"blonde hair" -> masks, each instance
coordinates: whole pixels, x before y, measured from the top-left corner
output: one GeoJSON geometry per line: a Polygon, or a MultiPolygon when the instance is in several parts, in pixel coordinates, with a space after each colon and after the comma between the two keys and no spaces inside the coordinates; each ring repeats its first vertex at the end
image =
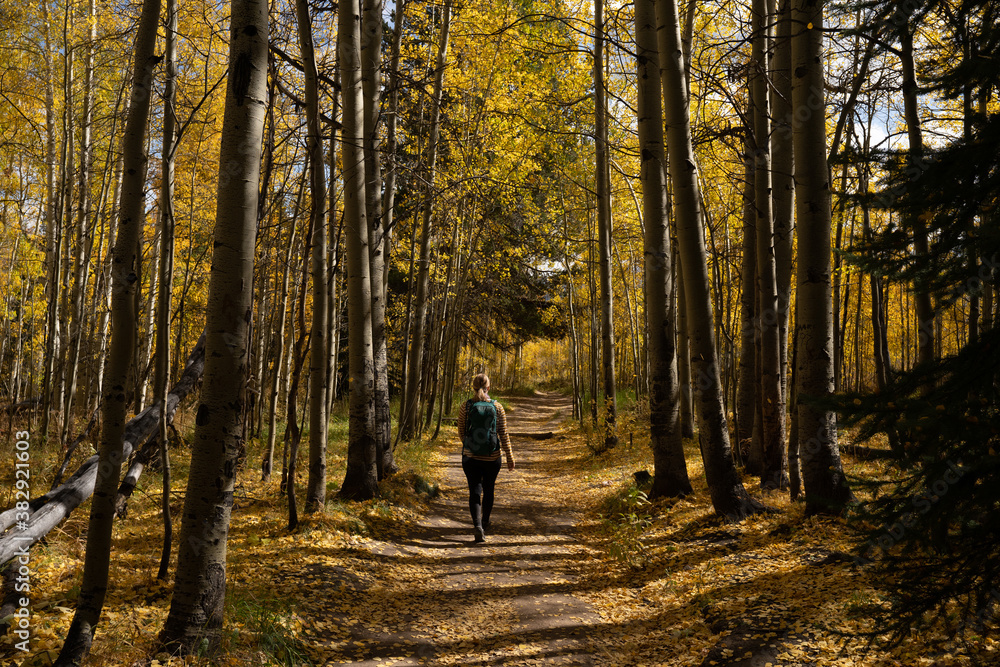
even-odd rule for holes
{"type": "Polygon", "coordinates": [[[477,401],[485,401],[489,399],[487,393],[490,386],[490,379],[485,373],[481,373],[473,377],[472,386],[477,401]]]}

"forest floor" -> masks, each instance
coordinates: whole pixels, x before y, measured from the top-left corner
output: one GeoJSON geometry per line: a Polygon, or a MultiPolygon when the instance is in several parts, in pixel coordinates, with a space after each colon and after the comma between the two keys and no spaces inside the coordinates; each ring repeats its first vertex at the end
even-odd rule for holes
{"type": "Polygon", "coordinates": [[[486,543],[474,543],[465,479],[456,437],[454,451],[437,459],[433,476],[441,482],[442,493],[426,514],[391,541],[373,540],[366,544],[376,575],[369,581],[356,581],[350,586],[349,602],[339,595],[316,599],[315,616],[331,619],[340,632],[318,634],[310,641],[320,649],[326,662],[364,666],[399,665],[593,664],[591,634],[600,624],[600,615],[578,594],[593,550],[576,537],[583,509],[576,505],[571,470],[563,463],[579,453],[572,440],[561,433],[573,408],[567,398],[553,394],[530,398],[516,398],[505,401],[517,466],[513,472],[504,466],[498,480],[491,528],[486,543]]]}
{"type": "MultiPolygon", "coordinates": [[[[249,469],[237,490],[230,537],[226,624],[220,651],[184,664],[245,665],[646,665],[771,667],[836,665],[877,666],[1000,664],[1000,643],[950,643],[945,635],[915,635],[890,653],[850,635],[869,628],[860,608],[883,597],[872,575],[848,556],[854,539],[842,519],[803,516],[803,508],[778,492],[763,497],[777,511],[735,524],[723,524],[712,511],[695,442],[689,443],[688,464],[695,493],[685,499],[647,503],[633,484],[633,472],[652,467],[642,419],[620,418],[621,445],[598,456],[587,445],[597,437],[572,423],[570,401],[554,393],[504,399],[518,468],[501,470],[491,532],[484,544],[474,544],[456,436],[399,446],[404,471],[383,488],[383,498],[366,503],[328,502],[326,513],[307,516],[296,531],[287,531],[284,499],[276,494],[276,482],[258,483],[249,469]]],[[[162,653],[149,660],[169,604],[169,586],[157,581],[159,479],[151,476],[133,497],[128,518],[116,524],[111,590],[92,654],[91,665],[181,665],[162,653]]],[[[49,665],[72,617],[82,564],[87,508],[84,504],[43,547],[32,550],[32,655],[15,654],[10,637],[0,641],[0,664],[49,665]]],[[[847,461],[848,470],[869,476],[880,474],[879,464],[847,461]]],[[[336,433],[331,442],[331,470],[343,469],[336,433]]],[[[179,460],[174,472],[183,480],[184,464],[179,460]]]]}

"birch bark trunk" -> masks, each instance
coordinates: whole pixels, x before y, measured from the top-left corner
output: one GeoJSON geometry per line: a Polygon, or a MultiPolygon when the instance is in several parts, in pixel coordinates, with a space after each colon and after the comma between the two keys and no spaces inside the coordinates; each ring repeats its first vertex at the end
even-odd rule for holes
{"type": "Polygon", "coordinates": [[[361,500],[374,497],[378,491],[375,428],[375,387],[372,327],[372,286],[370,268],[370,242],[366,208],[364,141],[364,111],[360,44],[362,12],[359,0],[341,0],[338,8],[340,69],[343,104],[342,154],[344,193],[344,230],[346,235],[349,336],[349,439],[345,477],[339,493],[344,499],[361,500]]]}
{"type": "Polygon", "coordinates": [[[650,374],[650,434],[655,466],[651,497],[672,497],[686,495],[692,490],[686,467],[680,419],[680,399],[675,342],[675,317],[672,254],[669,232],[669,202],[666,183],[666,162],[663,137],[659,56],[656,33],[656,0],[635,0],[635,22],[638,69],[638,123],[644,228],[645,297],[650,374]]]}
{"type": "Polygon", "coordinates": [[[229,523],[232,507],[236,460],[242,448],[242,425],[249,360],[253,275],[263,131],[267,103],[268,5],[264,0],[232,0],[229,69],[220,151],[216,221],[206,318],[206,358],[203,387],[197,413],[190,472],[184,504],[173,596],[160,641],[166,649],[187,654],[200,649],[205,641],[210,649],[217,644],[222,626],[226,585],[226,560],[229,523]]]}
{"type": "Polygon", "coordinates": [[[299,43],[304,73],[307,126],[307,146],[310,180],[310,213],[313,232],[311,245],[312,311],[310,342],[309,392],[310,406],[309,460],[305,507],[307,513],[322,511],[326,498],[327,406],[328,353],[327,336],[328,279],[327,265],[326,184],[322,134],[320,125],[318,80],[311,22],[307,0],[296,0],[295,5],[299,43]]]}
{"type": "Polygon", "coordinates": [[[174,157],[176,149],[175,115],[176,62],[177,0],[166,0],[166,29],[164,54],[165,75],[160,205],[161,251],[156,334],[156,362],[154,382],[155,404],[160,406],[159,433],[162,480],[161,511],[164,530],[163,545],[157,578],[166,581],[169,569],[173,529],[170,510],[171,473],[168,449],[168,419],[166,406],[170,363],[170,318],[174,252],[174,157]]]}
{"type": "Polygon", "coordinates": [[[751,93],[753,104],[752,159],[755,187],[757,288],[759,308],[759,317],[755,327],[760,357],[758,361],[761,379],[757,399],[761,407],[762,462],[761,487],[770,490],[787,488],[784,397],[781,392],[779,309],[776,276],[773,223],[770,139],[770,113],[768,88],[769,14],[766,0],[753,0],[752,7],[753,39],[751,65],[751,93]]]}
{"type": "MultiPolygon", "coordinates": [[[[753,193],[753,170],[748,156],[744,165],[742,225],[743,242],[742,246],[740,279],[741,283],[740,300],[740,350],[736,394],[736,416],[737,458],[751,475],[760,471],[760,457],[755,456],[753,437],[755,408],[758,390],[756,378],[757,358],[755,324],[757,317],[756,283],[757,265],[757,236],[754,229],[753,193]]],[[[746,150],[750,152],[750,127],[744,127],[746,135],[744,142],[746,150]]]]}
{"type": "Polygon", "coordinates": [[[113,280],[111,318],[112,331],[105,376],[105,390],[102,402],[102,428],[99,449],[99,461],[87,533],[87,546],[78,605],[65,642],[55,664],[61,667],[80,664],[88,656],[109,585],[110,559],[114,506],[123,460],[123,439],[126,425],[127,407],[126,388],[137,337],[135,303],[137,258],[135,252],[143,227],[146,166],[145,144],[152,88],[152,72],[158,61],[155,51],[160,5],[159,0],[144,0],[135,40],[132,82],[132,100],[122,145],[125,167],[116,243],[112,263],[113,280]]]}
{"type": "Polygon", "coordinates": [[[799,29],[792,39],[793,106],[796,110],[793,131],[798,258],[796,275],[797,289],[796,379],[797,383],[798,443],[807,513],[839,513],[852,498],[841,467],[835,412],[815,404],[814,400],[827,398],[834,390],[831,258],[832,199],[826,155],[826,124],[823,61],[823,0],[793,0],[791,21],[799,29]]]}
{"type": "Polygon", "coordinates": [[[96,39],[96,0],[88,0],[88,40],[85,47],[84,66],[84,86],[80,126],[81,134],[80,147],[79,190],[76,221],[78,249],[74,259],[71,325],[67,366],[67,383],[61,441],[65,445],[69,438],[72,410],[77,394],[81,350],[84,337],[85,321],[84,301],[90,277],[91,259],[93,244],[93,229],[91,223],[91,174],[93,169],[92,146],[94,55],[96,39]]]}
{"type": "Polygon", "coordinates": [[[60,343],[58,296],[61,283],[61,272],[57,208],[58,204],[55,189],[56,152],[55,119],[55,94],[54,90],[55,72],[53,57],[54,48],[51,37],[51,20],[48,0],[41,2],[44,26],[45,98],[46,117],[45,122],[46,149],[45,170],[45,196],[46,274],[45,290],[47,301],[46,326],[45,332],[46,338],[41,395],[41,416],[40,433],[44,441],[48,436],[51,407],[51,390],[55,369],[56,352],[60,343]]]}
{"type": "Polygon", "coordinates": [[[778,303],[779,351],[781,390],[786,408],[788,404],[788,333],[791,296],[792,260],[792,237],[794,225],[794,198],[793,155],[791,121],[791,43],[790,0],[780,0],[776,21],[773,62],[771,67],[772,89],[772,116],[774,120],[771,134],[772,170],[772,191],[774,230],[775,273],[778,303]]]}
{"type": "Polygon", "coordinates": [[[383,208],[381,155],[378,133],[378,120],[380,112],[382,20],[383,0],[364,0],[361,40],[363,105],[364,109],[364,143],[366,198],[366,210],[369,224],[370,244],[370,273],[372,297],[372,337],[373,341],[376,460],[379,480],[397,471],[391,446],[391,421],[389,397],[388,356],[385,320],[388,280],[387,265],[390,249],[391,230],[386,224],[383,208]]]}
{"type": "Polygon", "coordinates": [[[676,215],[680,252],[686,259],[682,262],[687,300],[693,372],[695,378],[699,417],[699,436],[709,489],[715,511],[729,520],[740,520],[764,507],[748,495],[740,480],[733,460],[725,414],[715,340],[714,323],[696,164],[694,159],[676,0],[656,0],[659,48],[669,155],[669,172],[673,185],[673,202],[676,215]]]}
{"type": "Polygon", "coordinates": [[[285,358],[285,332],[287,319],[289,286],[293,251],[296,245],[296,228],[292,220],[290,235],[287,242],[280,296],[276,302],[278,326],[272,342],[273,367],[269,392],[268,423],[268,438],[261,466],[262,481],[268,481],[272,475],[275,449],[279,390],[279,381],[283,373],[285,358]]]}
{"type": "Polygon", "coordinates": [[[612,278],[611,273],[612,236],[610,181],[608,147],[607,110],[604,69],[604,29],[603,0],[594,0],[594,13],[595,40],[594,49],[595,123],[596,170],[595,177],[595,188],[597,203],[601,311],[601,346],[603,362],[604,399],[605,403],[603,448],[608,449],[615,447],[618,440],[615,429],[617,413],[617,390],[616,385],[612,278]]]}
{"type": "MultiPolygon", "coordinates": [[[[918,105],[919,88],[916,80],[913,47],[913,34],[909,16],[900,16],[900,58],[902,73],[902,91],[904,106],[904,119],[908,136],[910,169],[919,175],[923,170],[924,151],[922,129],[918,105]]],[[[932,363],[936,355],[936,327],[937,317],[927,285],[916,282],[914,286],[915,304],[918,327],[918,344],[917,359],[920,364],[932,363]]],[[[910,228],[913,240],[914,252],[917,257],[928,257],[929,245],[926,227],[920,212],[912,211],[904,214],[906,226],[910,228]]],[[[929,385],[924,391],[930,391],[929,385]]]]}

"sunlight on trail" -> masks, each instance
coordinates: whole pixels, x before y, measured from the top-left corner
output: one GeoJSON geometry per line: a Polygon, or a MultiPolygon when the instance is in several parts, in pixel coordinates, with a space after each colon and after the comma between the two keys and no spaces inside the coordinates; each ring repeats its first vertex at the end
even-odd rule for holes
{"type": "MultiPolygon", "coordinates": [[[[543,442],[515,434],[513,442],[518,468],[501,472],[490,534],[485,545],[474,545],[456,439],[436,462],[437,474],[444,484],[444,498],[403,537],[390,542],[372,541],[367,545],[379,566],[379,583],[362,592],[362,597],[338,608],[363,606],[366,617],[364,624],[352,625],[349,640],[327,642],[321,657],[329,662],[348,661],[361,665],[455,664],[593,664],[585,639],[600,617],[573,593],[584,563],[596,554],[571,535],[579,519],[579,508],[562,502],[562,496],[553,494],[554,466],[567,451],[568,438],[560,434],[543,442]]],[[[539,433],[560,427],[565,400],[555,399],[543,407],[541,401],[518,399],[510,403],[512,433],[539,433]]]]}
{"type": "MultiPolygon", "coordinates": [[[[866,571],[852,564],[850,535],[841,519],[803,518],[803,508],[776,493],[764,497],[779,512],[724,525],[712,512],[696,443],[688,442],[687,461],[695,493],[686,499],[639,504],[632,473],[652,467],[647,436],[637,426],[619,447],[596,457],[587,446],[588,431],[569,427],[570,400],[554,394],[500,400],[507,406],[517,469],[500,473],[492,525],[485,544],[474,544],[457,437],[451,432],[434,444],[418,441],[406,447],[432,447],[432,456],[420,452],[421,473],[442,486],[439,497],[420,503],[416,475],[404,471],[384,487],[384,498],[366,503],[328,503],[325,514],[307,516],[297,532],[287,532],[284,502],[274,488],[248,479],[238,490],[231,534],[225,632],[221,655],[183,661],[158,654],[153,665],[455,665],[744,666],[940,666],[1000,663],[1000,645],[989,639],[930,654],[916,635],[892,653],[864,652],[863,642],[843,635],[867,627],[859,609],[879,596],[866,571]]],[[[170,588],[153,580],[157,559],[158,497],[152,490],[134,498],[129,521],[116,523],[114,583],[90,664],[100,667],[130,664],[149,655],[166,614],[170,588]]],[[[82,556],[86,514],[77,514],[63,526],[59,537],[35,554],[37,652],[26,665],[48,665],[71,619],[82,556]]],[[[878,463],[851,461],[852,470],[871,476],[879,475],[878,463]]]]}

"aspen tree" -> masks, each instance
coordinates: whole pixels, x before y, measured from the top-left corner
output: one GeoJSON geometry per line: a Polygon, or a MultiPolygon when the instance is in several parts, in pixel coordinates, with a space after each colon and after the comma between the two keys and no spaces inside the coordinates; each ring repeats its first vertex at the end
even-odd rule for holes
{"type": "Polygon", "coordinates": [[[170,357],[170,319],[174,253],[174,182],[176,143],[176,55],[177,21],[178,17],[177,0],[166,0],[166,27],[164,56],[165,74],[160,202],[160,219],[161,251],[156,331],[156,359],[154,383],[154,404],[160,405],[159,441],[162,482],[161,510],[164,529],[163,546],[157,578],[166,581],[171,560],[172,526],[170,511],[171,473],[168,449],[168,418],[166,406],[169,379],[170,357]]]}
{"type": "Polygon", "coordinates": [[[725,414],[715,340],[713,308],[711,299],[697,171],[693,150],[676,0],[657,0],[658,39],[666,123],[669,171],[673,188],[673,201],[677,222],[678,239],[687,299],[692,361],[699,417],[699,436],[709,489],[715,511],[730,520],[739,520],[762,509],[761,505],[747,494],[740,480],[733,460],[725,414]]]}
{"type": "MultiPolygon", "coordinates": [[[[71,289],[66,289],[65,283],[70,283],[72,271],[71,253],[79,244],[79,239],[74,239],[72,222],[73,216],[73,186],[75,178],[76,113],[74,92],[75,84],[76,47],[72,42],[72,35],[75,30],[75,14],[72,3],[66,3],[63,10],[62,31],[62,118],[59,181],[57,191],[56,216],[57,254],[61,278],[54,298],[58,298],[58,329],[61,333],[54,355],[55,362],[51,398],[64,429],[69,416],[65,411],[69,352],[72,343],[70,327],[73,323],[70,302],[71,289]]],[[[141,294],[141,287],[135,291],[137,299],[141,294]]]]}
{"type": "MultiPolygon", "coordinates": [[[[386,230],[387,242],[392,239],[390,233],[393,228],[396,211],[396,178],[398,173],[396,152],[398,143],[396,129],[399,119],[399,63],[403,37],[403,26],[408,0],[398,0],[396,4],[395,17],[397,23],[393,26],[391,55],[389,57],[389,78],[387,87],[388,99],[385,127],[385,154],[388,163],[385,174],[385,191],[382,202],[382,228],[386,230]]],[[[403,353],[402,374],[405,390],[406,368],[406,353],[405,348],[403,353]]],[[[402,430],[405,407],[400,407],[399,428],[402,430]]],[[[386,459],[393,454],[390,446],[387,457],[383,458],[382,467],[386,469],[386,459]]],[[[388,299],[388,291],[383,296],[388,299]]],[[[409,327],[409,318],[406,325],[409,327]]]]}
{"type": "Polygon", "coordinates": [[[71,415],[77,392],[81,349],[84,336],[85,311],[84,300],[90,278],[93,232],[90,189],[93,157],[92,134],[94,99],[94,53],[96,46],[96,0],[89,0],[87,19],[87,42],[85,46],[84,65],[83,99],[80,117],[80,162],[78,184],[79,193],[76,211],[77,251],[74,257],[74,281],[71,299],[71,324],[66,372],[67,378],[61,442],[66,443],[70,438],[71,415]]]}
{"type": "Polygon", "coordinates": [[[295,5],[299,42],[304,72],[307,124],[307,146],[310,180],[310,214],[312,230],[311,263],[313,296],[310,341],[309,393],[310,405],[309,461],[305,508],[307,513],[323,509],[326,495],[327,407],[327,331],[328,280],[327,261],[326,192],[325,169],[319,114],[319,90],[311,22],[307,0],[296,0],[295,5]]]}
{"type": "Polygon", "coordinates": [[[599,376],[598,368],[600,363],[599,324],[597,317],[597,303],[598,295],[594,267],[594,250],[595,240],[593,234],[593,227],[588,210],[588,219],[587,223],[588,239],[587,248],[588,256],[587,260],[589,309],[588,308],[590,336],[589,357],[589,377],[590,399],[589,403],[591,423],[596,427],[598,422],[598,405],[597,401],[599,376]]]}
{"type": "Polygon", "coordinates": [[[338,11],[340,69],[343,104],[342,156],[344,192],[344,230],[346,235],[349,336],[349,436],[346,470],[339,496],[347,499],[360,500],[371,498],[378,494],[376,451],[374,427],[374,366],[372,332],[372,305],[368,222],[366,216],[365,173],[363,144],[364,114],[360,51],[362,11],[359,0],[341,0],[338,11]]]}
{"type": "Polygon", "coordinates": [[[136,344],[136,319],[134,294],[137,290],[135,250],[143,227],[146,166],[145,146],[152,87],[152,72],[159,59],[155,54],[155,48],[160,6],[159,0],[144,0],[135,39],[132,81],[132,100],[122,144],[125,167],[117,235],[112,262],[112,283],[111,334],[102,404],[102,428],[99,449],[99,462],[87,533],[87,546],[78,605],[65,642],[55,664],[61,667],[80,664],[88,655],[108,590],[114,505],[123,459],[123,442],[127,413],[126,387],[136,344]]]}
{"type": "MultiPolygon", "coordinates": [[[[286,394],[286,420],[284,438],[283,468],[281,490],[287,494],[288,519],[288,530],[294,530],[298,525],[298,517],[296,481],[298,450],[301,439],[301,430],[297,415],[297,397],[305,359],[305,346],[308,335],[306,324],[306,293],[312,257],[307,254],[302,261],[302,267],[297,287],[296,316],[293,325],[294,344],[291,345],[289,382],[286,394]]],[[[306,174],[304,172],[299,192],[298,203],[293,221],[297,219],[305,189],[306,174]]],[[[304,241],[305,249],[310,246],[313,233],[312,217],[304,241]]]]}
{"type": "Polygon", "coordinates": [[[823,61],[823,2],[819,0],[793,0],[791,18],[793,26],[792,49],[793,106],[795,110],[793,134],[796,192],[797,283],[796,314],[796,366],[798,426],[798,443],[807,513],[828,512],[839,513],[852,498],[841,467],[835,412],[812,402],[829,396],[834,388],[831,271],[831,246],[832,202],[826,154],[826,124],[823,61]]]}
{"type": "MultiPolygon", "coordinates": [[[[113,283],[114,253],[110,250],[116,245],[117,233],[117,222],[119,215],[124,175],[124,152],[120,152],[115,167],[114,185],[112,195],[112,209],[109,217],[108,248],[102,264],[95,296],[95,301],[101,314],[98,320],[96,329],[98,350],[96,364],[97,373],[93,383],[94,387],[95,402],[98,406],[103,392],[109,337],[109,328],[113,283]]],[[[133,101],[130,96],[126,96],[124,102],[124,114],[128,118],[133,101]]]]}
{"type": "Polygon", "coordinates": [[[650,374],[650,435],[655,467],[651,496],[671,496],[687,495],[692,489],[685,464],[680,418],[680,400],[675,343],[675,317],[672,254],[669,232],[669,208],[663,135],[659,57],[656,34],[656,0],[635,0],[638,97],[638,123],[644,227],[645,295],[650,374]]]}
{"type": "MultiPolygon", "coordinates": [[[[674,243],[673,251],[675,260],[673,266],[675,288],[677,295],[676,313],[678,374],[680,385],[680,414],[682,434],[684,438],[693,438],[695,417],[692,387],[690,344],[688,330],[686,297],[680,256],[674,243]]],[[[685,89],[690,96],[691,79],[690,62],[694,39],[694,28],[698,7],[698,0],[689,0],[684,15],[684,26],[682,36],[682,50],[684,61],[685,89]]]]}
{"type": "MultiPolygon", "coordinates": [[[[277,422],[277,406],[279,391],[279,381],[281,377],[285,359],[285,346],[284,342],[287,317],[289,288],[293,251],[296,246],[296,227],[293,223],[289,225],[290,231],[282,267],[281,291],[276,303],[277,328],[273,337],[273,368],[269,393],[268,422],[268,437],[261,467],[263,481],[268,481],[272,475],[277,422]]],[[[279,208],[279,219],[284,217],[283,210],[279,208]]]]}
{"type": "Polygon", "coordinates": [[[206,359],[203,385],[197,411],[190,472],[184,504],[174,588],[170,610],[159,640],[169,650],[186,654],[217,643],[222,625],[226,584],[226,557],[236,463],[241,447],[245,384],[249,371],[249,336],[262,140],[267,101],[268,7],[264,0],[232,0],[229,65],[220,151],[218,191],[212,262],[206,318],[206,359]]]}
{"type": "Polygon", "coordinates": [[[761,417],[762,455],[761,484],[764,489],[783,489],[787,487],[784,423],[785,419],[784,398],[781,391],[780,330],[778,326],[779,302],[777,290],[773,226],[768,78],[769,16],[766,0],[753,0],[751,13],[753,34],[751,65],[752,131],[751,154],[754,182],[758,316],[755,329],[758,352],[757,363],[761,380],[757,394],[761,417]]]}
{"type": "MultiPolygon", "coordinates": [[[[760,457],[755,449],[760,443],[753,441],[758,388],[756,375],[757,359],[755,324],[758,315],[756,293],[757,255],[757,236],[754,230],[754,182],[750,156],[744,160],[742,191],[742,249],[741,253],[739,314],[740,320],[740,350],[735,404],[737,421],[736,430],[738,457],[748,473],[755,474],[760,472],[760,457]]],[[[744,146],[747,153],[751,152],[750,127],[744,127],[744,146]]]]}
{"type": "Polygon", "coordinates": [[[55,95],[54,88],[55,72],[51,34],[51,19],[49,9],[49,0],[43,0],[41,4],[44,36],[43,54],[45,65],[45,131],[46,143],[45,200],[44,205],[46,238],[45,242],[47,279],[45,285],[47,303],[46,324],[46,341],[44,353],[40,411],[41,415],[40,433],[44,440],[48,437],[53,379],[56,372],[55,366],[60,339],[59,318],[59,290],[62,282],[60,258],[60,236],[57,218],[57,203],[55,177],[56,164],[55,95]]]}
{"type": "Polygon", "coordinates": [[[392,229],[394,220],[397,170],[396,166],[397,134],[396,130],[399,116],[399,72],[404,19],[408,0],[397,0],[395,10],[395,24],[393,33],[387,87],[388,101],[386,113],[385,148],[388,163],[385,175],[384,188],[385,192],[382,206],[383,226],[387,231],[392,229]]]}
{"type": "Polygon", "coordinates": [[[364,114],[364,143],[366,210],[369,225],[370,245],[370,270],[372,297],[372,330],[375,383],[374,389],[376,454],[379,480],[396,471],[391,445],[391,420],[389,396],[388,357],[385,317],[388,291],[388,261],[390,254],[390,232],[383,209],[381,154],[378,133],[378,121],[380,114],[382,20],[383,0],[364,0],[361,37],[362,79],[364,114]]]}
{"type": "Polygon", "coordinates": [[[791,43],[790,0],[779,0],[775,22],[774,53],[770,69],[773,85],[771,97],[771,111],[773,122],[771,133],[771,159],[775,276],[777,295],[781,391],[786,407],[788,403],[788,332],[791,296],[792,260],[792,241],[794,213],[793,151],[791,125],[791,43]]]}
{"type": "MultiPolygon", "coordinates": [[[[913,49],[914,28],[911,24],[913,8],[912,3],[899,3],[892,18],[893,22],[898,26],[900,45],[899,55],[902,73],[903,115],[907,134],[910,169],[919,171],[923,168],[924,156],[923,134],[918,105],[919,88],[916,79],[916,68],[913,49]]],[[[917,282],[914,286],[917,323],[918,363],[928,364],[934,361],[937,323],[938,318],[933,305],[929,285],[917,282]]],[[[922,212],[912,210],[904,213],[906,226],[911,230],[914,252],[917,257],[928,258],[930,253],[927,229],[922,212]]],[[[930,391],[930,384],[923,389],[930,391]]]]}
{"type": "MultiPolygon", "coordinates": [[[[342,257],[340,240],[343,232],[341,213],[339,209],[339,190],[337,186],[338,152],[337,141],[339,125],[332,121],[329,125],[328,167],[330,176],[326,195],[327,201],[327,226],[330,237],[327,262],[329,273],[327,300],[328,332],[328,350],[327,415],[332,414],[335,402],[340,393],[338,373],[338,360],[341,338],[340,330],[342,293],[338,290],[342,257]]],[[[337,73],[332,93],[331,108],[339,109],[340,81],[337,73]]]]}
{"type": "Polygon", "coordinates": [[[605,411],[603,448],[610,449],[618,443],[615,430],[617,407],[617,395],[615,369],[613,298],[611,267],[612,243],[611,199],[608,148],[607,107],[604,72],[605,39],[604,32],[603,0],[594,0],[594,24],[595,32],[594,55],[595,119],[595,139],[596,157],[595,190],[597,202],[597,210],[601,311],[601,349],[603,369],[605,411]]]}

